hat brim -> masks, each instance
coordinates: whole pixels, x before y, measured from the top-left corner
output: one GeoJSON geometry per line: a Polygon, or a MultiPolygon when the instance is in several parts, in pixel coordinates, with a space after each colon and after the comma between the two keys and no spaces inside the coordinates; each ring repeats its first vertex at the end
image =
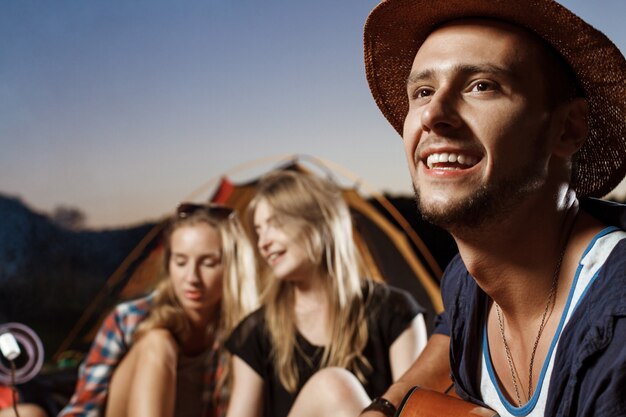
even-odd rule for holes
{"type": "Polygon", "coordinates": [[[620,51],[607,37],[564,7],[551,0],[520,1],[516,0],[387,0],[380,3],[369,15],[364,28],[364,46],[366,75],[374,99],[384,115],[400,135],[408,108],[406,83],[416,52],[433,29],[445,22],[462,18],[493,18],[521,26],[537,34],[555,49],[569,64],[579,80],[589,104],[589,136],[578,154],[572,182],[579,196],[602,197],[611,191],[624,177],[626,170],[626,61],[620,51]]]}

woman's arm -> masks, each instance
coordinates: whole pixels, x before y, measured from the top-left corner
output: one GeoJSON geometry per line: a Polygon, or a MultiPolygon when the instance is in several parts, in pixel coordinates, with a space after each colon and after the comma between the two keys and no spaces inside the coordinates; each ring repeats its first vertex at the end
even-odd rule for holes
{"type": "Polygon", "coordinates": [[[233,385],[226,417],[261,417],[263,414],[263,379],[246,362],[236,355],[232,355],[233,385]]]}
{"type": "MultiPolygon", "coordinates": [[[[449,336],[442,334],[434,334],[430,338],[421,354],[404,375],[403,375],[393,384],[389,388],[383,396],[395,406],[398,407],[406,393],[414,386],[416,385],[442,392],[449,387],[451,383],[450,374],[449,349],[450,340],[449,336]]],[[[376,412],[366,412],[361,414],[361,417],[380,417],[384,414],[376,412]]]]}
{"type": "Polygon", "coordinates": [[[427,339],[427,332],[423,314],[417,314],[409,325],[391,345],[389,354],[393,381],[397,381],[415,361],[426,345],[427,339]]]}

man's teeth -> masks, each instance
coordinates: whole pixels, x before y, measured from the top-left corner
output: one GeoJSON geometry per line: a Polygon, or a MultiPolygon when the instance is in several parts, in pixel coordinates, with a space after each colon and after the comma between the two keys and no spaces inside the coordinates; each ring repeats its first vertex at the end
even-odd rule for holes
{"type": "Polygon", "coordinates": [[[472,166],[478,162],[478,158],[472,156],[460,154],[452,153],[447,153],[434,153],[428,156],[426,162],[428,167],[431,169],[438,163],[456,163],[461,165],[472,166]]]}

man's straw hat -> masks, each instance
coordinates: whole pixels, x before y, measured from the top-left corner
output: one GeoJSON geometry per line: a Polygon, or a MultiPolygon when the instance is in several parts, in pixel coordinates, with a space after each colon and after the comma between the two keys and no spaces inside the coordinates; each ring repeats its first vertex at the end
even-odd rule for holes
{"type": "Polygon", "coordinates": [[[590,131],[587,139],[577,156],[578,166],[574,173],[573,184],[579,196],[603,197],[620,182],[626,173],[626,61],[617,47],[603,34],[585,22],[566,8],[551,0],[384,0],[369,14],[364,31],[365,67],[370,88],[377,104],[387,119],[402,136],[403,123],[408,109],[406,83],[416,52],[432,30],[444,22],[460,18],[481,17],[499,19],[528,29],[542,38],[564,57],[577,76],[589,103],[590,117],[590,131]]]}

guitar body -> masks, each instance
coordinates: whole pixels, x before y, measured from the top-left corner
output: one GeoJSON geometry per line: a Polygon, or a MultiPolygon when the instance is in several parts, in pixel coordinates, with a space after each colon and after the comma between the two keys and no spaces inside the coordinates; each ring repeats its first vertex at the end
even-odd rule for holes
{"type": "Polygon", "coordinates": [[[496,412],[487,408],[438,392],[418,387],[413,387],[406,395],[401,404],[396,415],[398,417],[499,417],[496,412]]]}

